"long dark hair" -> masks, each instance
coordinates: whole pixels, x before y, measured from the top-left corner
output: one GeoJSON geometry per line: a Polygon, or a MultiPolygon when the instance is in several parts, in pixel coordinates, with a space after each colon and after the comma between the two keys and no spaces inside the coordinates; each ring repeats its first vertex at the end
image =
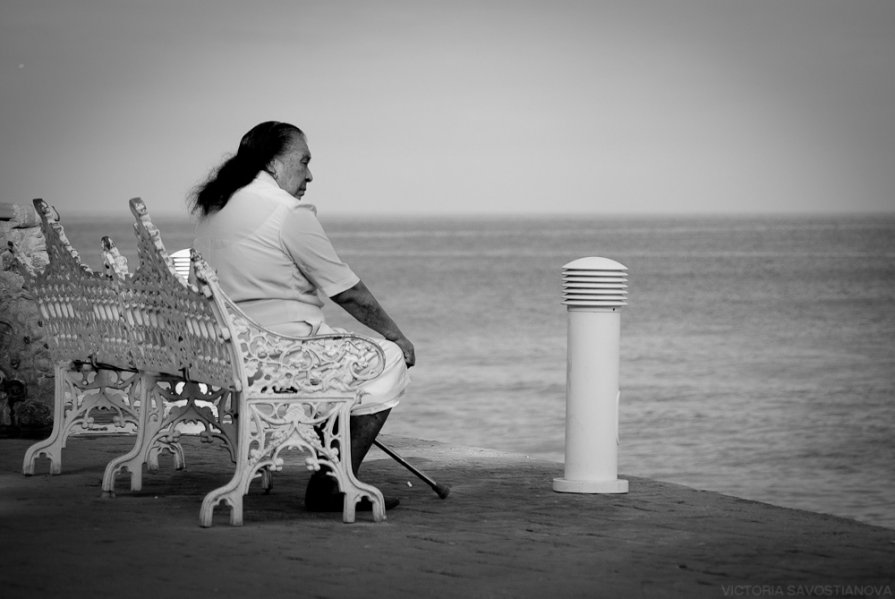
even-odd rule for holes
{"type": "Polygon", "coordinates": [[[189,199],[190,211],[201,216],[206,216],[223,208],[235,192],[252,181],[260,171],[268,169],[272,160],[283,154],[297,136],[304,137],[304,133],[297,127],[288,123],[268,121],[255,126],[242,137],[237,152],[213,171],[205,182],[196,187],[189,199]]]}

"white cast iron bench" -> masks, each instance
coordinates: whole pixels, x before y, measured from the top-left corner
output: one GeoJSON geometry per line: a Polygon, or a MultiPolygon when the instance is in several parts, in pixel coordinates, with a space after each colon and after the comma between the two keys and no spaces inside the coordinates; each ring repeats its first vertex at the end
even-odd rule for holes
{"type": "Polygon", "coordinates": [[[193,283],[179,277],[142,200],[130,201],[138,244],[139,267],[132,274],[110,239],[103,240],[109,276],[95,274],[83,265],[67,240],[55,211],[40,200],[34,200],[47,240],[50,265],[30,283],[52,341],[50,352],[57,366],[56,417],[49,444],[35,444],[26,454],[24,470],[33,469],[33,460],[42,452],[60,465],[67,413],[76,412],[79,395],[66,381],[83,365],[107,378],[122,377],[131,412],[138,414],[135,448],[107,465],[103,481],[104,493],[113,494],[116,474],[126,469],[131,472],[131,489],[139,490],[142,465],[157,468],[158,453],[171,450],[179,466],[184,461],[178,440],[184,423],[200,423],[205,437],[224,440],[237,463],[231,482],[210,492],[201,503],[200,525],[211,526],[216,505],[230,505],[230,524],[243,524],[243,498],[255,477],[269,487],[268,472],[282,469],[286,450],[298,450],[311,471],[326,466],[345,494],[343,521],[354,522],[357,502],[366,497],[371,501],[373,521],[386,519],[381,491],[356,479],[350,467],[350,409],[358,399],[361,385],[382,373],[385,357],[376,343],[348,333],[298,338],[276,334],[253,322],[221,291],[214,272],[195,250],[191,252],[193,283]]]}

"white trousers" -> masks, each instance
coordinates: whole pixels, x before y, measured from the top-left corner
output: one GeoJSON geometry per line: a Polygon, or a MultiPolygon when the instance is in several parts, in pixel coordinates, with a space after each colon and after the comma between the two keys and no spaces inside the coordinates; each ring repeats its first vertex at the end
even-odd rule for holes
{"type": "MultiPolygon", "coordinates": [[[[352,415],[361,415],[372,414],[392,408],[398,404],[410,381],[409,373],[404,360],[403,352],[397,344],[384,339],[368,338],[372,342],[376,343],[383,349],[385,356],[385,367],[382,373],[376,378],[362,385],[360,401],[352,409],[352,415]]],[[[317,334],[350,333],[343,329],[330,327],[324,323],[320,325],[317,334]]]]}

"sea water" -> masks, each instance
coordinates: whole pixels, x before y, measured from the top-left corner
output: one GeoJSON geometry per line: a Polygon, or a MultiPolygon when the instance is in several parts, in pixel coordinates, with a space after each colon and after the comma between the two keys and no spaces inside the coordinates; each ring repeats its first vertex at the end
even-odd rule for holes
{"type": "MultiPolygon", "coordinates": [[[[561,300],[561,270],[565,263],[583,256],[605,256],[628,266],[630,304],[622,309],[619,476],[647,477],[786,506],[830,513],[895,528],[895,248],[895,217],[839,216],[809,217],[457,217],[351,218],[320,216],[337,250],[369,286],[416,347],[417,361],[410,389],[387,423],[385,432],[563,460],[567,315],[561,300]]],[[[134,240],[128,221],[74,218],[65,221],[68,236],[90,266],[100,266],[99,237],[110,233],[134,266],[134,240]]],[[[192,226],[186,219],[156,218],[169,251],[189,246],[192,226]]],[[[333,325],[365,331],[331,303],[326,310],[333,325]]]]}

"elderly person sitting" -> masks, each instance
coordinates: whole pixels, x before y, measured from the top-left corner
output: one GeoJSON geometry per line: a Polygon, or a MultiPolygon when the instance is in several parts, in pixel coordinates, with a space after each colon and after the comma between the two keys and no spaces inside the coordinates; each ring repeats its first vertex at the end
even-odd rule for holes
{"type": "MultiPolygon", "coordinates": [[[[363,385],[362,401],[353,408],[351,419],[351,466],[355,473],[409,381],[407,369],[415,363],[414,347],[357,275],[340,259],[317,218],[315,206],[300,201],[313,178],[309,168],[311,155],[305,134],[292,124],[265,121],[243,135],[236,154],[225,161],[191,197],[191,210],[199,216],[194,246],[216,270],[222,289],[255,321],[273,331],[288,335],[303,336],[336,332],[324,322],[322,292],[363,324],[385,337],[375,340],[385,352],[386,368],[380,377],[363,385]]],[[[305,494],[306,508],[313,511],[342,511],[342,500],[334,480],[321,471],[312,476],[305,494]]],[[[397,506],[397,499],[386,499],[386,509],[397,506]]]]}

